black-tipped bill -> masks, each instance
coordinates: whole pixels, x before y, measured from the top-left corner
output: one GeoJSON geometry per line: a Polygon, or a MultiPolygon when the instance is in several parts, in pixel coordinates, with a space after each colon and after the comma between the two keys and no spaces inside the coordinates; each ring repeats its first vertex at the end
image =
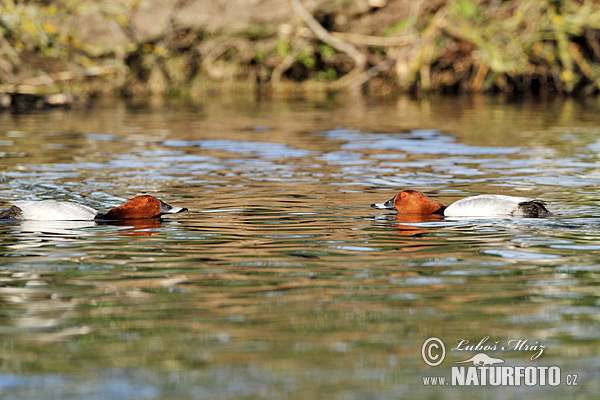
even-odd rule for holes
{"type": "Polygon", "coordinates": [[[395,210],[395,200],[396,196],[393,197],[393,198],[389,200],[384,203],[379,203],[371,204],[372,209],[373,208],[382,209],[386,209],[395,210]]]}
{"type": "Polygon", "coordinates": [[[159,199],[161,206],[160,214],[173,214],[183,212],[189,210],[186,208],[184,208],[172,206],[166,203],[159,199]]]}

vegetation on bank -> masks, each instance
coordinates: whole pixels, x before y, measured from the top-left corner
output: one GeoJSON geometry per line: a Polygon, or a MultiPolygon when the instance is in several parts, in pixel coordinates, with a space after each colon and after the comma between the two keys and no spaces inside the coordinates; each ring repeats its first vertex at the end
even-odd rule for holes
{"type": "Polygon", "coordinates": [[[27,95],[71,91],[85,98],[102,92],[131,95],[151,93],[193,95],[211,87],[243,85],[268,90],[295,87],[318,87],[329,90],[361,89],[366,92],[387,94],[397,91],[486,92],[548,94],[598,94],[600,86],[600,6],[591,1],[562,0],[445,0],[431,1],[399,0],[323,0],[310,2],[315,8],[309,9],[302,0],[272,1],[271,15],[258,7],[254,17],[249,3],[244,15],[248,22],[234,29],[226,20],[220,26],[218,18],[208,24],[190,11],[207,9],[219,0],[204,0],[183,2],[156,0],[101,2],[89,0],[48,0],[30,1],[0,0],[0,93],[27,95]]]}

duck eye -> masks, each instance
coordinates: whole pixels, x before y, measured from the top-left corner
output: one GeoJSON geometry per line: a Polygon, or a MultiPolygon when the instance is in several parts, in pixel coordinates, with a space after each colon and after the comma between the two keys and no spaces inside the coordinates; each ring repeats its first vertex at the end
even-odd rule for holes
{"type": "Polygon", "coordinates": [[[151,199],[150,198],[146,198],[146,202],[150,203],[151,201],[151,199]]]}
{"type": "Polygon", "coordinates": [[[401,198],[405,199],[407,197],[407,193],[404,192],[401,194],[401,198]]]}

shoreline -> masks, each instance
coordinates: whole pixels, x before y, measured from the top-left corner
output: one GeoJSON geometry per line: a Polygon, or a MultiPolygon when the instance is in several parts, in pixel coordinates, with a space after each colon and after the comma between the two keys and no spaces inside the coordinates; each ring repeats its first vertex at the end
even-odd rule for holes
{"type": "Polygon", "coordinates": [[[264,96],[309,92],[330,93],[357,93],[368,96],[392,97],[406,93],[420,96],[428,93],[455,94],[478,93],[547,98],[570,96],[596,96],[600,90],[600,5],[572,0],[555,4],[547,1],[520,2],[511,0],[503,2],[473,0],[421,2],[405,0],[356,0],[344,7],[341,0],[236,1],[236,7],[223,8],[218,0],[199,0],[184,3],[149,0],[134,6],[122,1],[110,9],[100,4],[93,12],[84,8],[96,3],[84,0],[76,5],[66,5],[59,1],[37,4],[6,4],[0,7],[2,38],[0,48],[7,57],[0,64],[0,106],[17,112],[50,107],[86,104],[98,97],[128,98],[154,96],[193,98],[217,91],[245,90],[264,96]],[[32,98],[31,105],[7,104],[7,97],[32,98]]]}

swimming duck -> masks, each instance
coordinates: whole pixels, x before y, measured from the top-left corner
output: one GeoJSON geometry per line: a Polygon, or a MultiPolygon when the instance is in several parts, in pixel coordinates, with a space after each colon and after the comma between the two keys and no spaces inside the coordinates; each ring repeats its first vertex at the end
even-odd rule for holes
{"type": "Polygon", "coordinates": [[[451,217],[479,217],[502,216],[527,217],[543,217],[550,214],[543,201],[530,198],[499,195],[475,195],[459,200],[447,207],[439,202],[416,190],[404,190],[385,203],[371,204],[371,207],[381,209],[395,209],[401,214],[440,215],[451,217]]]}
{"type": "Polygon", "coordinates": [[[131,199],[119,206],[110,210],[105,213],[101,213],[91,207],[71,202],[51,200],[31,201],[16,201],[12,207],[0,213],[0,219],[25,220],[52,221],[97,220],[118,220],[141,219],[155,218],[165,214],[172,214],[187,211],[188,209],[169,205],[161,200],[149,195],[141,195],[131,199]]]}

